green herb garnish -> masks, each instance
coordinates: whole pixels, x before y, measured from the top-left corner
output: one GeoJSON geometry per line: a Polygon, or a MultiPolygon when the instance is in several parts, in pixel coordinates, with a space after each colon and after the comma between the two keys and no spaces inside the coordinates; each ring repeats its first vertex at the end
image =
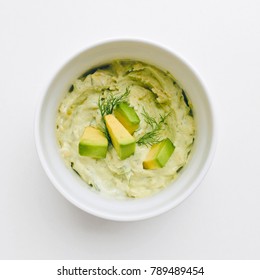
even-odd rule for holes
{"type": "Polygon", "coordinates": [[[110,91],[107,97],[101,96],[98,101],[98,105],[102,118],[102,123],[100,126],[100,128],[105,135],[109,142],[110,143],[112,142],[108,131],[105,123],[104,118],[107,115],[112,114],[115,107],[119,104],[125,101],[126,99],[130,93],[129,87],[128,89],[127,87],[125,91],[123,94],[115,96],[110,91]]]}
{"type": "Polygon", "coordinates": [[[74,172],[80,177],[81,177],[80,173],[74,168],[74,162],[71,162],[71,167],[74,172]]]}
{"type": "Polygon", "coordinates": [[[72,84],[70,87],[68,92],[71,93],[74,89],[74,85],[72,84]]]}
{"type": "Polygon", "coordinates": [[[159,121],[152,117],[143,109],[143,113],[142,114],[144,117],[145,122],[151,127],[151,131],[148,132],[143,135],[136,143],[139,145],[144,145],[146,146],[155,144],[161,141],[161,137],[160,134],[165,124],[166,126],[166,119],[169,115],[170,113],[163,115],[165,116],[160,115],[160,117],[159,121]]]}
{"type": "Polygon", "coordinates": [[[113,95],[110,91],[107,97],[100,97],[98,101],[98,106],[101,113],[102,118],[107,115],[112,114],[113,111],[116,106],[120,103],[124,101],[129,94],[130,92],[129,88],[126,88],[126,89],[125,93],[122,94],[117,96],[113,95]]]}

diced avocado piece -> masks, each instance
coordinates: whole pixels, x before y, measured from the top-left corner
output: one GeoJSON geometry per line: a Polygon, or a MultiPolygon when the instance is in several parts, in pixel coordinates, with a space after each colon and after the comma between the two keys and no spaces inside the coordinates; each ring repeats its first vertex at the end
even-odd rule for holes
{"type": "Polygon", "coordinates": [[[164,167],[168,161],[174,151],[175,148],[173,144],[169,138],[166,138],[160,142],[153,145],[143,163],[143,168],[146,169],[156,169],[164,167]]]}
{"type": "Polygon", "coordinates": [[[107,115],[104,117],[106,125],[107,128],[112,141],[112,143],[120,159],[122,160],[128,157],[134,153],[135,151],[136,142],[135,139],[119,121],[114,115],[110,114],[111,115],[107,115]]]}
{"type": "Polygon", "coordinates": [[[114,111],[114,114],[116,117],[123,125],[128,131],[132,135],[139,126],[140,120],[133,107],[130,107],[127,103],[123,102],[118,104],[114,111]]]}
{"type": "Polygon", "coordinates": [[[108,141],[106,137],[103,132],[96,128],[90,126],[85,128],[84,132],[80,139],[78,147],[79,154],[82,156],[87,156],[98,159],[101,158],[105,158],[106,156],[107,151],[108,147],[108,141]]]}

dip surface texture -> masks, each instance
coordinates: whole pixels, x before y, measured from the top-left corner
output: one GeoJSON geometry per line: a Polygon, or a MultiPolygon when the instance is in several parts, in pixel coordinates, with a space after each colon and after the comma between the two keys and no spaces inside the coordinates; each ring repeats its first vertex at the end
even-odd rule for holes
{"type": "Polygon", "coordinates": [[[67,166],[72,169],[87,183],[93,188],[105,195],[120,199],[128,197],[139,198],[151,195],[161,190],[177,177],[178,173],[186,164],[193,145],[195,134],[195,125],[192,110],[192,106],[184,92],[177,82],[168,72],[164,72],[153,66],[141,62],[128,60],[119,60],[89,71],[75,81],[61,102],[58,111],[56,121],[56,134],[61,154],[67,166]],[[129,91],[126,101],[132,106],[140,119],[139,127],[133,134],[137,142],[143,135],[152,129],[145,120],[144,112],[159,122],[161,116],[167,116],[165,122],[159,134],[161,140],[169,138],[176,148],[166,165],[162,168],[151,170],[143,168],[143,162],[152,146],[136,144],[135,154],[123,160],[119,158],[113,146],[109,144],[106,158],[96,159],[86,156],[80,156],[78,150],[79,140],[87,126],[98,128],[104,127],[100,110],[98,105],[100,98],[105,98],[110,95],[119,96],[125,93],[129,91]]]}

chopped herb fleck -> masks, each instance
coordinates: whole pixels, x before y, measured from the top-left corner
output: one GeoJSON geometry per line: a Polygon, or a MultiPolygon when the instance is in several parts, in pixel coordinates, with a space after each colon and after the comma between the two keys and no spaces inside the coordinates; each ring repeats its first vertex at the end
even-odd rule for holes
{"type": "Polygon", "coordinates": [[[178,168],[176,172],[179,173],[183,168],[183,166],[182,166],[178,168]]]}
{"type": "Polygon", "coordinates": [[[71,162],[71,167],[74,172],[80,177],[81,177],[81,176],[77,170],[75,169],[74,168],[74,162],[71,162]]]}
{"type": "Polygon", "coordinates": [[[71,85],[69,89],[69,93],[71,93],[74,89],[74,85],[71,85]]]}
{"type": "Polygon", "coordinates": [[[189,102],[189,101],[186,94],[184,90],[182,90],[182,94],[184,101],[188,107],[190,107],[189,102]]]}

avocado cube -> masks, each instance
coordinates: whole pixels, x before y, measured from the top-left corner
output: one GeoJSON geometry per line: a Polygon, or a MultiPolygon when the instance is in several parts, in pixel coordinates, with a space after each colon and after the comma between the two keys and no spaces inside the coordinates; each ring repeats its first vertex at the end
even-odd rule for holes
{"type": "Polygon", "coordinates": [[[107,115],[104,117],[106,125],[107,128],[112,141],[112,143],[118,155],[121,160],[125,159],[132,155],[135,151],[136,142],[135,139],[119,121],[114,115],[110,114],[111,115],[107,115]]]}
{"type": "Polygon", "coordinates": [[[107,157],[106,156],[106,155],[108,147],[108,141],[106,137],[103,132],[96,128],[90,126],[85,128],[84,132],[80,139],[78,147],[78,151],[81,156],[87,156],[98,159],[107,157]]]}
{"type": "Polygon", "coordinates": [[[143,162],[143,168],[146,169],[158,169],[164,167],[168,161],[174,151],[175,148],[173,144],[169,138],[166,138],[160,142],[153,145],[150,150],[148,154],[143,162]]]}
{"type": "Polygon", "coordinates": [[[116,117],[123,125],[128,131],[132,135],[139,126],[140,120],[133,107],[130,107],[127,103],[123,102],[118,104],[114,111],[114,114],[116,117]]]}

